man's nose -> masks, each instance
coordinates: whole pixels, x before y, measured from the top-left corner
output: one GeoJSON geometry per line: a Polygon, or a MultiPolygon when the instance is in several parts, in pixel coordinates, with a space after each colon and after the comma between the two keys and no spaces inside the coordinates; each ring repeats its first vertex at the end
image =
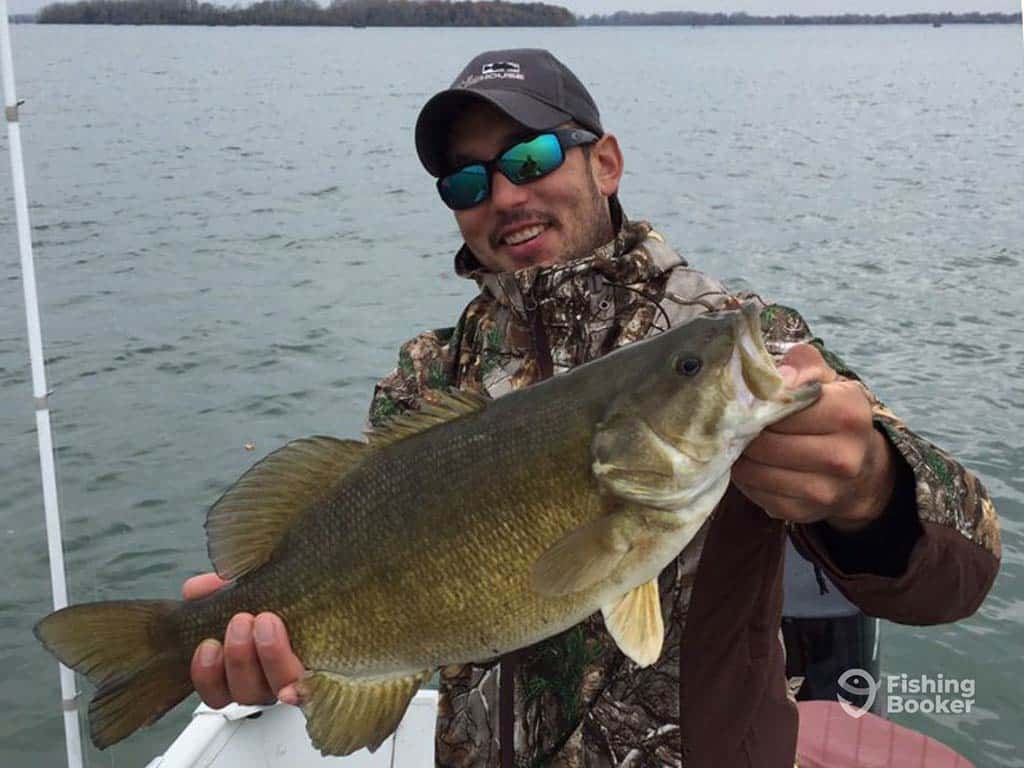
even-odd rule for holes
{"type": "Polygon", "coordinates": [[[503,174],[497,170],[492,174],[491,185],[491,196],[492,204],[498,209],[513,208],[525,204],[529,195],[526,185],[515,185],[503,174]]]}

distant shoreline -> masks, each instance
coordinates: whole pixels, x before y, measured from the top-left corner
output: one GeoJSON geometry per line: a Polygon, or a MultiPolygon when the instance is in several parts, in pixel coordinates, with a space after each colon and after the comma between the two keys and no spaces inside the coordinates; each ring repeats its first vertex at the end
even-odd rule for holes
{"type": "Polygon", "coordinates": [[[621,11],[605,16],[595,15],[579,18],[580,25],[587,26],[775,26],[928,24],[941,26],[947,24],[992,24],[1021,23],[1021,13],[1010,14],[993,12],[943,13],[912,13],[889,16],[884,14],[852,14],[803,16],[792,14],[772,16],[758,16],[741,12],[733,13],[703,13],[684,11],[641,13],[621,11]]]}
{"type": "Polygon", "coordinates": [[[260,0],[246,7],[225,7],[195,0],[85,0],[48,4],[35,16],[21,14],[10,17],[13,23],[70,24],[220,26],[319,26],[378,27],[493,27],[642,26],[810,26],[899,25],[1021,24],[1021,13],[955,13],[867,14],[758,16],[745,13],[703,13],[684,11],[645,13],[621,11],[608,15],[577,16],[564,7],[545,3],[471,2],[464,0],[454,2],[398,0],[334,0],[325,8],[311,0],[260,0]]]}

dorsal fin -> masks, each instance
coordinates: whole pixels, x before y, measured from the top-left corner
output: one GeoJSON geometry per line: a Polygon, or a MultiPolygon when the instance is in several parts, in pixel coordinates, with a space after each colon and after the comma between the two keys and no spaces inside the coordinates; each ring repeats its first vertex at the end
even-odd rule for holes
{"type": "Polygon", "coordinates": [[[489,402],[487,398],[479,394],[451,389],[446,392],[432,392],[433,400],[423,402],[419,410],[403,413],[366,432],[367,441],[372,448],[380,448],[393,444],[438,425],[483,410],[489,402]]]}
{"type": "Polygon", "coordinates": [[[296,518],[331,488],[339,478],[358,465],[370,449],[365,443],[322,436],[316,436],[293,441],[268,455],[252,467],[210,508],[205,525],[208,539],[208,554],[220,578],[233,579],[265,563],[282,537],[296,518]]]}

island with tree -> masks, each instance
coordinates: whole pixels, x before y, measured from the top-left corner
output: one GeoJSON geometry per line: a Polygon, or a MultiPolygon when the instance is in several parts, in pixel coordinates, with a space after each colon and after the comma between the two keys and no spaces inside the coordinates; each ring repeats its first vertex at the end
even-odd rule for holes
{"type": "Polygon", "coordinates": [[[334,0],[325,7],[312,0],[261,0],[245,7],[226,7],[196,0],[83,0],[73,3],[57,3],[45,6],[38,14],[38,23],[213,25],[327,26],[371,27],[376,26],[421,27],[539,26],[550,27],[575,26],[577,18],[567,8],[543,3],[515,3],[492,0],[481,2],[443,2],[439,0],[334,0]]]}

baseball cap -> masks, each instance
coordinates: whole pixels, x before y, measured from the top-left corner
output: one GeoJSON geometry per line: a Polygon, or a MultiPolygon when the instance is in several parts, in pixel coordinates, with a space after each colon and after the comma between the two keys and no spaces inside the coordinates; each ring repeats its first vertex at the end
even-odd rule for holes
{"type": "Polygon", "coordinates": [[[422,109],[417,120],[415,131],[416,148],[421,162],[431,175],[439,177],[447,171],[445,155],[451,121],[469,101],[482,101],[491,103],[511,118],[532,130],[545,131],[572,120],[599,136],[604,134],[598,109],[589,93],[578,78],[549,51],[541,49],[507,49],[481,53],[470,61],[449,88],[434,95],[422,109]]]}

